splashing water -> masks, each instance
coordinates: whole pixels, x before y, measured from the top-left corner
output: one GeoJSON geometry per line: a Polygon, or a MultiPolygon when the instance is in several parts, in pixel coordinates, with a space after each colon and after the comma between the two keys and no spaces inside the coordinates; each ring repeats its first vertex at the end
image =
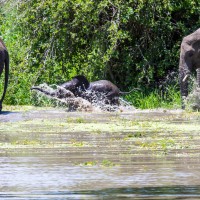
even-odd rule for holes
{"type": "Polygon", "coordinates": [[[199,112],[200,108],[200,89],[195,82],[194,87],[192,91],[184,101],[185,101],[186,109],[189,110],[196,110],[194,111],[198,110],[199,112]]]}
{"type": "MultiPolygon", "coordinates": [[[[191,91],[188,96],[184,99],[184,104],[186,108],[186,110],[191,110],[195,111],[196,110],[200,111],[200,87],[198,87],[197,82],[197,81],[194,75],[192,75],[188,77],[188,90],[191,91]]],[[[178,80],[179,75],[178,72],[171,71],[173,72],[169,72],[164,80],[159,83],[159,89],[163,90],[164,91],[168,90],[170,85],[175,86],[173,87],[179,86],[179,78],[178,80]]]]}
{"type": "MultiPolygon", "coordinates": [[[[52,101],[55,106],[56,103],[56,107],[67,107],[69,111],[76,111],[74,110],[83,111],[92,111],[92,104],[88,101],[80,97],[75,97],[69,90],[65,90],[65,89],[59,86],[55,85],[49,86],[45,83],[43,84],[39,84],[41,85],[32,88],[37,94],[38,99],[40,100],[45,96],[48,100],[52,101]],[[35,88],[40,89],[43,91],[37,90],[35,88]]],[[[48,103],[52,104],[49,102],[48,102],[48,103]]]]}
{"type": "Polygon", "coordinates": [[[69,112],[70,111],[121,111],[134,110],[132,109],[136,109],[127,102],[121,98],[117,99],[117,103],[116,104],[112,104],[107,98],[105,93],[103,93],[91,91],[82,92],[83,94],[83,98],[74,96],[74,94],[70,91],[57,85],[53,85],[49,86],[45,83],[32,88],[36,92],[38,101],[44,98],[42,97],[46,97],[48,100],[53,101],[54,105],[56,104],[56,107],[67,107],[69,112]],[[42,91],[39,90],[41,89],[42,91]]]}

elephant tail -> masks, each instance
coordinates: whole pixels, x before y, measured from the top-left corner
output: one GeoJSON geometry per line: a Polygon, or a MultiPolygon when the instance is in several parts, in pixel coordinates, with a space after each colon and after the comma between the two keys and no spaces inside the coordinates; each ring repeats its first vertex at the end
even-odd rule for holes
{"type": "Polygon", "coordinates": [[[133,89],[127,92],[124,92],[120,91],[119,94],[122,95],[126,95],[131,93],[137,90],[142,90],[138,88],[133,88],[133,89]]]}

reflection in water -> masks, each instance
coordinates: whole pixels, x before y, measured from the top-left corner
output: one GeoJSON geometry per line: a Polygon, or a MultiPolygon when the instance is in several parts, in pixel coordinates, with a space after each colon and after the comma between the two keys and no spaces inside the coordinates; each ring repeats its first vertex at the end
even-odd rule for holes
{"type": "Polygon", "coordinates": [[[42,200],[51,199],[56,199],[60,200],[69,199],[106,199],[110,200],[113,199],[117,200],[126,199],[146,199],[150,200],[161,199],[191,199],[195,200],[200,198],[200,186],[187,186],[189,187],[181,186],[174,186],[172,187],[154,187],[132,188],[111,188],[99,190],[72,191],[72,192],[68,191],[48,192],[36,192],[32,194],[27,194],[23,193],[19,194],[8,194],[4,195],[4,194],[0,195],[0,198],[8,200],[9,199],[15,200],[34,199],[42,200]]]}
{"type": "Polygon", "coordinates": [[[1,165],[0,176],[0,199],[85,199],[119,199],[123,198],[128,199],[155,199],[155,197],[162,199],[175,199],[175,197],[200,198],[200,188],[197,184],[199,181],[199,173],[198,168],[199,164],[192,160],[184,166],[181,160],[167,161],[160,162],[160,159],[156,160],[156,159],[146,161],[142,160],[135,160],[127,166],[104,167],[100,166],[75,166],[71,164],[67,157],[0,157],[0,167],[1,165]]]}

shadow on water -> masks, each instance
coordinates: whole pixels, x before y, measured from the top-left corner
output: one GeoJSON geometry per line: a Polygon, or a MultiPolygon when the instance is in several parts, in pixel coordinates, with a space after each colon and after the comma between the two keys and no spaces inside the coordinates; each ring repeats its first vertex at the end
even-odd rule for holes
{"type": "Polygon", "coordinates": [[[0,114],[0,122],[14,122],[23,120],[23,114],[20,112],[6,111],[1,111],[0,114]]]}
{"type": "Polygon", "coordinates": [[[13,113],[14,112],[8,111],[0,111],[0,115],[8,115],[13,113]]]}
{"type": "Polygon", "coordinates": [[[172,200],[179,199],[191,199],[195,200],[200,198],[200,186],[191,186],[173,185],[175,186],[154,187],[128,188],[130,187],[124,188],[111,188],[96,190],[71,191],[59,191],[55,192],[53,191],[41,192],[37,192],[33,194],[11,194],[0,194],[0,198],[3,199],[10,200],[8,199],[17,200],[32,199],[30,200],[36,199],[40,200],[55,199],[59,200],[70,199],[89,199],[87,200],[94,199],[92,200],[101,199],[111,200],[132,199],[139,199],[137,200],[146,199],[150,200],[163,199],[168,199],[172,200]]]}
{"type": "Polygon", "coordinates": [[[176,185],[174,186],[156,187],[152,187],[132,188],[111,188],[99,190],[94,190],[76,191],[68,193],[64,193],[64,194],[69,195],[79,195],[79,196],[83,195],[96,197],[99,199],[128,199],[132,198],[137,199],[156,199],[156,197],[159,197],[159,199],[170,199],[186,198],[188,196],[189,198],[200,197],[200,186],[190,186],[188,187],[176,185]]]}

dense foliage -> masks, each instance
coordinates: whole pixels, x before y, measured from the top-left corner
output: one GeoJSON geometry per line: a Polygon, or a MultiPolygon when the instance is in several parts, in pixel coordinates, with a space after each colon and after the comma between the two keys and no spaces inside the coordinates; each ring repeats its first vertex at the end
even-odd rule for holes
{"type": "MultiPolygon", "coordinates": [[[[122,90],[127,90],[133,87],[139,87],[145,93],[157,89],[162,85],[166,86],[166,78],[171,72],[175,72],[172,78],[173,84],[177,84],[177,76],[180,44],[183,37],[197,29],[200,24],[200,4],[199,0],[90,0],[13,0],[7,1],[5,0],[0,3],[1,8],[0,21],[0,33],[7,45],[11,56],[11,75],[9,91],[6,99],[8,103],[30,103],[30,93],[29,89],[32,85],[47,82],[48,84],[55,83],[61,83],[77,74],[85,74],[90,80],[103,79],[108,79],[115,83],[122,90]]],[[[168,80],[167,84],[171,84],[168,80]]]]}

